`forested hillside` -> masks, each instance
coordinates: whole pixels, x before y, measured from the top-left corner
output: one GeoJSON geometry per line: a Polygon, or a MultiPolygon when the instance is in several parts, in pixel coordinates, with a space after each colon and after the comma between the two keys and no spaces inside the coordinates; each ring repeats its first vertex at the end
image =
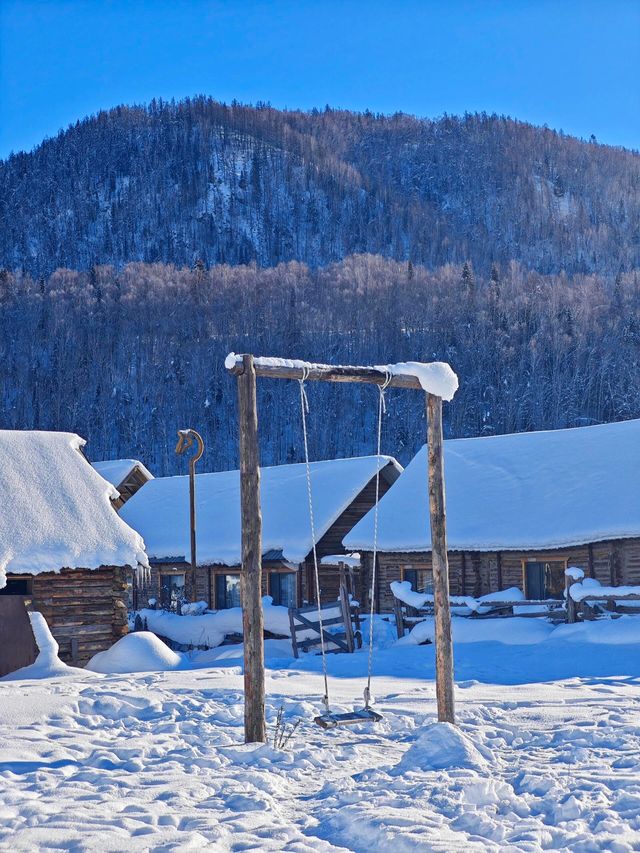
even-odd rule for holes
{"type": "Polygon", "coordinates": [[[497,116],[473,115],[429,121],[400,114],[389,117],[338,111],[285,112],[266,107],[225,106],[204,97],[173,104],[154,102],[148,107],[120,107],[83,121],[28,154],[18,154],[0,163],[0,266],[42,276],[62,266],[86,271],[99,264],[121,265],[133,261],[172,263],[179,266],[255,263],[265,267],[296,259],[314,267],[338,261],[354,253],[373,253],[430,267],[469,261],[478,272],[488,276],[493,262],[503,267],[514,260],[541,273],[596,273],[612,276],[640,265],[640,156],[632,153],[568,137],[497,116]]]}
{"type": "MultiPolygon", "coordinates": [[[[176,428],[191,426],[201,430],[208,446],[202,470],[228,468],[237,464],[236,387],[222,365],[229,350],[348,363],[375,363],[411,359],[448,359],[461,378],[460,393],[445,408],[446,435],[460,436],[585,424],[640,416],[640,278],[634,271],[617,275],[613,281],[594,275],[538,274],[514,262],[481,277],[468,265],[434,269],[366,254],[318,269],[294,262],[263,270],[254,265],[191,270],[156,264],[133,263],[118,271],[108,265],[83,272],[60,270],[45,279],[5,272],[0,274],[0,343],[2,428],[68,428],[88,437],[91,458],[138,455],[159,474],[185,469],[173,453],[176,428]]],[[[317,458],[374,452],[377,389],[363,386],[324,386],[317,382],[309,388],[311,453],[317,458]]],[[[259,389],[263,463],[302,459],[298,384],[263,381],[259,389]]],[[[389,390],[383,447],[406,462],[424,439],[425,426],[422,394],[389,390]]]]}

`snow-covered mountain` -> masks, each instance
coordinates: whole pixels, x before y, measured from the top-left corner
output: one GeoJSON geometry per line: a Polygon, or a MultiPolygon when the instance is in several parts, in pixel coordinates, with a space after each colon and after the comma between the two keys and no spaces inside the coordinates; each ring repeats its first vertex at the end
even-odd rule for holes
{"type": "Polygon", "coordinates": [[[61,266],[85,270],[96,264],[122,264],[134,260],[182,265],[256,262],[263,267],[294,259],[317,267],[358,252],[371,252],[432,267],[469,260],[478,272],[488,273],[492,265],[516,260],[541,272],[597,272],[614,275],[640,263],[640,155],[579,140],[501,117],[482,115],[421,120],[400,113],[389,117],[332,110],[305,113],[279,111],[266,106],[224,105],[202,97],[177,103],[152,102],[148,107],[119,107],[78,123],[28,154],[16,154],[0,163],[0,265],[42,276],[61,266]]]}

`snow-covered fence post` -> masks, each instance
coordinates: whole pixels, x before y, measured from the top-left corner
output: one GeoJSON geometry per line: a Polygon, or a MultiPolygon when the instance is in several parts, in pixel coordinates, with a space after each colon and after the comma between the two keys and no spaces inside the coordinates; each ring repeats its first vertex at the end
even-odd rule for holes
{"type": "Polygon", "coordinates": [[[570,567],[565,570],[565,592],[567,615],[567,622],[570,624],[577,622],[577,606],[576,602],[572,596],[571,591],[572,586],[581,582],[584,578],[584,571],[576,567],[570,567]]]}
{"type": "Polygon", "coordinates": [[[434,596],[435,645],[436,665],[436,685],[438,721],[455,723],[453,663],[448,567],[443,453],[442,398],[428,393],[427,402],[428,479],[434,596]]]}
{"type": "Polygon", "coordinates": [[[243,371],[238,376],[241,511],[242,525],[241,545],[242,551],[242,563],[240,579],[243,614],[245,721],[245,743],[266,742],[264,649],[263,638],[263,614],[261,597],[262,575],[262,530],[256,386],[256,375],[252,355],[243,355],[243,371]]]}

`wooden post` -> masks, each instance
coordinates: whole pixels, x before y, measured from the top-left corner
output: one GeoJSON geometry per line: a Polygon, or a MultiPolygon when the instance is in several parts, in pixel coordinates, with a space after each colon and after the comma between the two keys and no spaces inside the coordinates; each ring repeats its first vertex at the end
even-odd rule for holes
{"type": "Polygon", "coordinates": [[[189,460],[189,491],[190,513],[190,538],[191,570],[186,581],[186,594],[189,601],[195,601],[197,597],[197,586],[196,575],[197,567],[196,512],[195,489],[195,466],[202,456],[204,451],[204,442],[201,435],[193,428],[178,430],[178,441],[175,452],[180,455],[188,451],[196,441],[196,452],[189,460]]]}
{"type": "Polygon", "coordinates": [[[355,645],[351,609],[350,597],[347,589],[345,565],[339,562],[339,572],[340,576],[339,587],[339,601],[345,628],[345,640],[350,653],[355,652],[355,645]]]}
{"type": "Polygon", "coordinates": [[[394,597],[394,611],[396,623],[396,627],[397,635],[399,639],[404,637],[404,622],[403,615],[402,602],[398,599],[394,597]]]}
{"type": "Polygon", "coordinates": [[[589,542],[588,547],[588,578],[595,578],[594,555],[593,544],[589,542]]]}
{"type": "Polygon", "coordinates": [[[446,532],[446,520],[443,451],[442,414],[442,398],[427,393],[428,481],[434,591],[435,649],[436,659],[436,685],[438,721],[455,723],[453,660],[446,532]]]}
{"type": "Polygon", "coordinates": [[[261,597],[262,565],[262,526],[260,496],[260,478],[257,422],[256,375],[251,354],[243,357],[243,371],[238,377],[240,450],[240,480],[242,528],[241,543],[242,550],[241,595],[243,614],[245,719],[245,743],[266,742],[263,614],[261,597]]]}
{"type": "Polygon", "coordinates": [[[461,555],[461,594],[465,597],[467,589],[466,580],[466,556],[464,550],[461,555]]]}
{"type": "Polygon", "coordinates": [[[570,624],[574,624],[577,620],[577,607],[575,602],[571,595],[571,588],[576,582],[574,578],[568,575],[565,575],[565,592],[567,615],[567,622],[570,624]]]}

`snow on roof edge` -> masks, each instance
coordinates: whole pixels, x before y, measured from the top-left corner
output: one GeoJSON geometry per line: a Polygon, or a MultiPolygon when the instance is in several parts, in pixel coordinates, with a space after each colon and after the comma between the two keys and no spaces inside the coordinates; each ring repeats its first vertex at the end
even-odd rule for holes
{"type": "MultiPolygon", "coordinates": [[[[466,543],[447,544],[447,553],[477,552],[482,553],[509,553],[554,551],[560,549],[577,547],[614,540],[636,539],[640,537],[640,526],[636,531],[628,533],[609,532],[605,534],[598,534],[593,537],[563,540],[558,540],[550,544],[538,542],[519,545],[515,548],[513,544],[505,545],[486,543],[481,545],[466,543]]],[[[390,548],[377,545],[377,553],[398,554],[408,554],[427,553],[431,552],[431,542],[418,545],[407,546],[402,548],[390,548]]],[[[346,548],[370,553],[372,549],[372,543],[358,544],[356,539],[350,540],[346,548]]],[[[343,539],[344,545],[350,534],[343,539]]]]}
{"type": "MultiPolygon", "coordinates": [[[[121,510],[121,514],[131,526],[140,530],[145,539],[148,557],[153,562],[189,562],[188,530],[182,532],[180,515],[185,513],[186,487],[178,505],[172,491],[189,480],[187,475],[174,475],[166,478],[157,478],[133,496],[121,510]]],[[[201,472],[196,475],[196,499],[198,503],[198,518],[210,518],[208,529],[198,526],[198,566],[216,565],[234,567],[241,563],[239,530],[236,543],[234,530],[236,510],[239,518],[239,496],[234,494],[236,484],[222,481],[227,509],[230,495],[238,504],[227,519],[224,534],[219,529],[220,520],[209,514],[220,499],[213,478],[239,476],[238,469],[221,472],[201,472]]],[[[306,515],[306,521],[287,539],[278,528],[276,533],[263,504],[263,552],[277,549],[282,550],[284,560],[297,564],[303,562],[311,550],[307,505],[307,498],[303,463],[291,463],[287,465],[261,467],[261,474],[285,472],[294,473],[302,491],[296,498],[292,497],[296,505],[294,513],[306,515]]],[[[316,543],[320,539],[375,476],[375,467],[372,463],[365,480],[366,469],[349,488],[343,488],[339,493],[342,501],[332,504],[328,513],[325,496],[324,507],[325,513],[320,523],[317,500],[321,495],[314,496],[314,508],[316,512],[316,543]]],[[[391,466],[399,476],[403,469],[399,462],[391,456],[373,454],[368,456],[328,460],[318,460],[311,463],[313,477],[316,466],[324,467],[323,463],[362,462],[374,463],[380,459],[380,472],[391,466]]],[[[221,518],[225,511],[216,510],[215,516],[221,518]]]]}
{"type": "MultiPolygon", "coordinates": [[[[640,418],[604,424],[445,440],[445,482],[447,491],[448,551],[478,551],[484,553],[550,551],[577,547],[587,544],[640,537],[640,483],[635,472],[640,471],[640,418]]],[[[426,450],[424,445],[380,503],[378,550],[385,553],[415,553],[431,551],[428,509],[421,471],[426,450]]],[[[373,550],[372,509],[343,539],[345,549],[373,550]]]]}

